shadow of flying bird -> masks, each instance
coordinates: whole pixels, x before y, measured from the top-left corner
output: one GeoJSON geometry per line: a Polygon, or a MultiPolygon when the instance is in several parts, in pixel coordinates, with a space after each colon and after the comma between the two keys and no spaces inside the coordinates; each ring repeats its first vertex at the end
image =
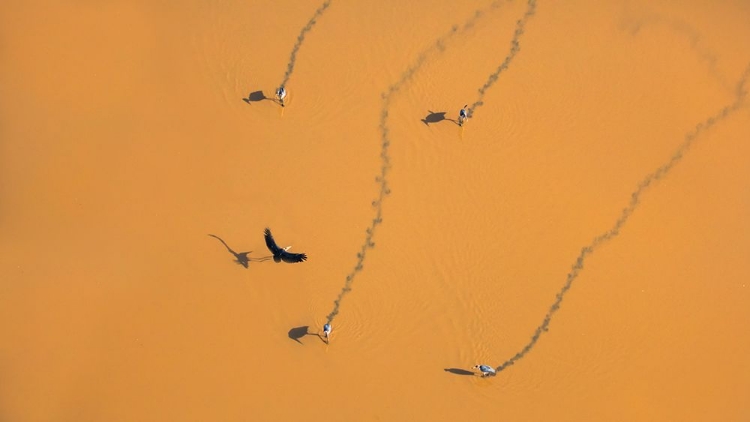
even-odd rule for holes
{"type": "Polygon", "coordinates": [[[252,252],[252,251],[238,253],[234,251],[228,246],[224,240],[217,236],[212,234],[208,234],[208,235],[217,239],[220,241],[235,258],[235,262],[241,265],[246,268],[248,268],[251,261],[258,262],[263,262],[271,257],[257,258],[255,259],[248,257],[248,254],[252,252]]]}
{"type": "MultiPolygon", "coordinates": [[[[272,257],[275,262],[279,262],[296,263],[305,261],[307,259],[307,255],[303,253],[292,253],[288,252],[289,246],[282,248],[277,245],[273,237],[269,228],[266,228],[264,234],[266,245],[273,255],[272,257]]],[[[265,258],[271,258],[270,256],[265,258]]]]}

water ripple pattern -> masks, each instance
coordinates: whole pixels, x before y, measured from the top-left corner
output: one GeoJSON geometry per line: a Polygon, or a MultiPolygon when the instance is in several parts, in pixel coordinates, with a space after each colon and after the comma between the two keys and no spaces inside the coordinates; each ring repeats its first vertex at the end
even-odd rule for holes
{"type": "Polygon", "coordinates": [[[558,311],[565,296],[584,267],[585,259],[594,252],[603,244],[619,235],[621,229],[627,222],[640,203],[641,195],[654,183],[666,176],[674,166],[679,163],[695,141],[697,137],[727,117],[742,106],[747,95],[746,83],[750,74],[750,64],[744,71],[736,87],[734,102],[724,107],[717,113],[697,125],[693,130],[686,134],[683,141],[667,162],[646,176],[638,185],[636,189],[632,194],[629,202],[611,228],[594,239],[590,244],[582,248],[571,269],[567,276],[566,282],[558,293],[542,322],[536,329],[528,343],[513,356],[496,368],[497,373],[514,364],[528,354],[534,347],[542,334],[547,331],[553,315],[558,311]]]}
{"type": "Polygon", "coordinates": [[[510,64],[520,51],[521,48],[519,40],[524,33],[526,24],[530,17],[534,16],[536,9],[536,0],[529,0],[527,3],[527,8],[522,18],[517,21],[516,28],[511,43],[511,48],[508,54],[503,61],[494,72],[490,74],[483,86],[478,91],[479,94],[477,98],[469,107],[467,111],[469,117],[472,117],[475,110],[484,104],[483,100],[486,93],[497,81],[501,73],[506,70],[510,64]]]}
{"type": "Polygon", "coordinates": [[[279,87],[285,87],[292,74],[296,63],[296,56],[301,46],[305,39],[306,35],[315,25],[317,21],[327,9],[332,1],[330,0],[326,0],[316,11],[309,21],[302,29],[291,52],[289,61],[287,65],[287,69],[285,73],[282,81],[279,87]]]}
{"type": "Polygon", "coordinates": [[[378,197],[371,203],[375,208],[375,215],[366,231],[365,239],[358,252],[356,264],[346,277],[345,284],[335,300],[333,310],[326,316],[326,320],[329,325],[338,314],[343,297],[351,291],[352,284],[356,276],[363,268],[363,264],[366,258],[368,250],[375,246],[373,241],[375,230],[382,222],[383,201],[390,192],[388,177],[391,165],[389,151],[390,141],[388,123],[389,111],[393,97],[410,81],[431,55],[445,50],[447,42],[470,29],[489,12],[500,7],[504,3],[498,0],[490,4],[487,8],[478,10],[461,26],[455,25],[445,34],[440,37],[432,44],[420,53],[414,63],[405,70],[397,81],[389,86],[381,96],[383,103],[381,110],[379,124],[379,130],[381,134],[381,166],[380,173],[376,178],[379,188],[378,197]]]}

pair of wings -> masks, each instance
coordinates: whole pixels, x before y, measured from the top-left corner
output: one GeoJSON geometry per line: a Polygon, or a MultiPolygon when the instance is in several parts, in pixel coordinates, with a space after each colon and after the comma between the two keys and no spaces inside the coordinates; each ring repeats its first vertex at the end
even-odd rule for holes
{"type": "Polygon", "coordinates": [[[264,234],[265,241],[268,248],[274,256],[274,260],[278,261],[279,260],[289,263],[296,263],[305,261],[307,259],[307,255],[303,253],[291,253],[280,247],[276,243],[271,233],[270,229],[266,228],[264,234]]]}

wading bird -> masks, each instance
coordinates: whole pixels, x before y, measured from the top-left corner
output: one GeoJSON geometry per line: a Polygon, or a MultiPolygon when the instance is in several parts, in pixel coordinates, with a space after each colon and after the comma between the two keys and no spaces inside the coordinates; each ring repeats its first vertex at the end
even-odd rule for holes
{"type": "Polygon", "coordinates": [[[459,117],[458,122],[459,126],[462,126],[465,121],[468,120],[468,114],[466,109],[469,105],[467,103],[459,112],[459,117]]]}
{"type": "Polygon", "coordinates": [[[479,364],[471,368],[475,369],[479,369],[482,373],[482,377],[492,376],[496,375],[496,370],[492,367],[487,365],[479,364]]]}
{"type": "Polygon", "coordinates": [[[296,263],[305,261],[307,259],[307,255],[303,253],[291,253],[287,250],[292,246],[288,246],[284,248],[280,248],[276,243],[269,228],[266,228],[264,234],[266,245],[273,255],[274,262],[279,262],[296,263]]]}
{"type": "Polygon", "coordinates": [[[287,93],[284,87],[282,86],[276,90],[276,96],[280,103],[283,108],[285,106],[284,102],[285,96],[286,98],[287,93]]]}

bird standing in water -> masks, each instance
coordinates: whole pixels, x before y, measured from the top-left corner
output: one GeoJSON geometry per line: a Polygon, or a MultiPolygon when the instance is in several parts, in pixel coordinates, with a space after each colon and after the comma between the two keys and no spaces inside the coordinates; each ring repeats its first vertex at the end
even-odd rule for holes
{"type": "Polygon", "coordinates": [[[462,126],[464,122],[468,120],[468,114],[466,109],[469,105],[467,103],[459,112],[459,117],[458,122],[459,126],[462,126]]]}
{"type": "Polygon", "coordinates": [[[496,371],[493,367],[486,365],[480,364],[473,366],[473,369],[479,369],[482,373],[482,377],[492,376],[496,375],[496,371]]]}
{"type": "Polygon", "coordinates": [[[285,106],[284,101],[284,100],[287,95],[287,93],[283,85],[276,90],[276,96],[280,103],[283,108],[285,106]]]}

